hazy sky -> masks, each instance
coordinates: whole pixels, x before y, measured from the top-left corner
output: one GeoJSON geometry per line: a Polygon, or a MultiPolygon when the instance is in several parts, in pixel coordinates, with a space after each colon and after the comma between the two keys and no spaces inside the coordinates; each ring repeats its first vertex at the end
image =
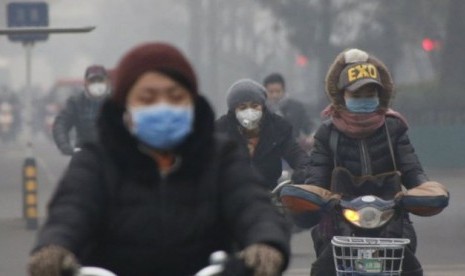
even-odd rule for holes
{"type": "MultiPolygon", "coordinates": [[[[63,27],[97,26],[96,30],[91,33],[66,35],[51,35],[48,41],[37,43],[33,50],[32,83],[47,89],[57,78],[81,78],[86,67],[91,64],[96,63],[102,64],[108,67],[114,67],[121,55],[131,47],[144,41],[155,40],[169,41],[184,50],[187,38],[187,12],[182,4],[177,0],[49,0],[49,18],[50,26],[63,27]]],[[[20,43],[12,43],[5,37],[0,37],[0,71],[8,77],[3,76],[0,81],[8,80],[9,84],[17,88],[24,84],[25,76],[25,52],[20,43]]],[[[0,26],[5,27],[6,23],[6,0],[0,0],[0,15],[1,21],[0,26]]]]}
{"type": "MultiPolygon", "coordinates": [[[[190,55],[187,48],[189,40],[190,28],[189,14],[186,5],[190,1],[202,2],[202,0],[48,0],[50,26],[61,27],[97,26],[95,31],[83,34],[51,35],[48,41],[37,43],[33,50],[32,71],[32,83],[46,90],[59,78],[82,78],[85,68],[92,64],[101,64],[109,68],[114,68],[123,53],[137,44],[148,41],[167,41],[179,47],[193,60],[200,57],[190,55]]],[[[230,34],[224,24],[236,24],[228,21],[223,22],[222,37],[224,42],[221,46],[227,54],[229,46],[240,44],[247,45],[255,41],[251,54],[245,50],[242,56],[229,56],[225,53],[213,60],[209,59],[208,37],[199,38],[204,42],[202,46],[203,56],[199,58],[204,62],[203,70],[197,70],[201,86],[216,101],[214,105],[225,105],[224,96],[228,87],[239,78],[247,77],[254,78],[259,81],[267,74],[276,71],[283,73],[288,81],[288,87],[292,94],[309,102],[324,92],[315,90],[318,83],[324,80],[315,73],[316,68],[315,57],[309,57],[309,65],[305,68],[299,68],[293,63],[297,52],[285,41],[285,28],[281,27],[278,34],[272,26],[276,19],[272,14],[257,12],[263,9],[258,5],[252,6],[254,1],[244,0],[231,0],[233,4],[252,9],[252,13],[247,13],[248,18],[242,18],[237,24],[239,27],[250,19],[250,29],[231,28],[230,34]],[[214,89],[208,87],[211,76],[207,69],[212,63],[218,66],[218,87],[214,89]],[[252,74],[247,65],[250,61],[256,62],[260,54],[270,56],[267,60],[259,61],[262,68],[259,73],[252,74]],[[228,36],[236,38],[233,43],[227,40],[228,36]]],[[[21,44],[9,42],[6,37],[0,35],[0,85],[7,83],[17,89],[25,85],[25,52],[21,44]]],[[[432,76],[431,67],[420,48],[417,51],[403,59],[395,79],[397,83],[412,81],[432,76]]],[[[11,0],[0,0],[0,27],[6,27],[6,4],[11,0]]],[[[356,34],[343,30],[343,34],[337,32],[332,39],[333,43],[342,42],[356,34]]],[[[348,14],[346,25],[357,25],[358,16],[348,14]]],[[[228,9],[224,8],[218,16],[227,16],[228,9]]],[[[225,0],[220,2],[226,7],[232,3],[225,0]]]]}

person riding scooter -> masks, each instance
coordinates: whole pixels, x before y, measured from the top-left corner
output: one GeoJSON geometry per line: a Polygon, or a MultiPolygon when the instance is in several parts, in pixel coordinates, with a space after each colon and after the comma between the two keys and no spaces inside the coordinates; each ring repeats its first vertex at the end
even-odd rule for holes
{"type": "Polygon", "coordinates": [[[80,93],[72,96],[67,100],[66,105],[57,116],[53,124],[52,131],[54,140],[61,153],[65,155],[71,155],[85,143],[97,140],[97,127],[96,129],[97,118],[102,104],[111,91],[109,75],[106,69],[100,65],[92,65],[87,68],[85,74],[85,89],[80,93]],[[74,127],[76,131],[76,140],[74,144],[71,140],[70,133],[74,127]]]}
{"type": "Polygon", "coordinates": [[[277,185],[277,181],[282,174],[282,160],[286,161],[294,171],[292,180],[300,184],[304,179],[300,177],[308,164],[309,160],[307,153],[298,145],[293,135],[292,125],[279,115],[270,112],[266,105],[266,90],[261,84],[249,79],[241,79],[233,84],[229,89],[227,102],[228,104],[228,113],[219,118],[216,123],[216,129],[219,133],[223,133],[238,143],[239,147],[250,159],[250,163],[266,181],[266,186],[270,191],[277,185]]]}
{"type": "MultiPolygon", "coordinates": [[[[407,134],[408,126],[402,115],[389,108],[394,94],[393,82],[389,71],[381,61],[365,52],[357,49],[350,49],[339,54],[331,66],[326,78],[326,91],[331,103],[322,114],[330,119],[320,126],[315,135],[315,143],[310,157],[311,167],[306,176],[305,185],[297,185],[309,192],[319,194],[324,201],[323,208],[330,211],[321,213],[321,219],[311,232],[318,259],[312,264],[311,275],[327,276],[335,274],[331,244],[331,238],[338,233],[331,215],[331,209],[338,204],[340,198],[347,196],[347,193],[336,193],[333,188],[338,183],[358,190],[359,195],[382,194],[380,190],[386,187],[399,187],[393,194],[397,200],[405,195],[414,194],[448,197],[447,189],[439,183],[429,180],[422,167],[407,134]],[[401,191],[400,186],[406,187],[407,191],[401,191]]],[[[390,237],[407,238],[411,240],[406,250],[406,255],[411,257],[403,263],[403,275],[422,275],[422,267],[414,255],[416,248],[416,234],[407,212],[395,222],[389,232],[390,237]]],[[[434,211],[422,215],[433,215],[440,211],[434,211]]]]}

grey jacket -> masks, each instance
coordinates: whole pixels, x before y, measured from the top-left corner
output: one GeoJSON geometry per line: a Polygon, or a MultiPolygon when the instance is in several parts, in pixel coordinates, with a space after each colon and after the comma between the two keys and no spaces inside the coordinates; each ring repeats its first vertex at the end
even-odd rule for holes
{"type": "Polygon", "coordinates": [[[65,108],[57,115],[52,129],[54,141],[61,152],[65,155],[72,155],[74,146],[79,147],[88,142],[96,141],[97,137],[96,123],[103,99],[92,99],[86,96],[84,91],[80,94],[72,96],[68,99],[65,108]],[[76,132],[76,138],[75,145],[71,142],[70,131],[74,128],[76,132]]]}

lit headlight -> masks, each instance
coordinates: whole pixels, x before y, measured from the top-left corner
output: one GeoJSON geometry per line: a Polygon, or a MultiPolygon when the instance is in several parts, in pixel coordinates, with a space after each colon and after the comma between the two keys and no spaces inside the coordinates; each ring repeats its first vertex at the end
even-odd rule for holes
{"type": "Polygon", "coordinates": [[[344,209],[343,214],[346,219],[354,225],[363,228],[369,229],[376,228],[380,227],[390,220],[394,214],[394,211],[392,210],[381,211],[375,208],[371,207],[366,207],[357,211],[350,209],[344,209]]]}

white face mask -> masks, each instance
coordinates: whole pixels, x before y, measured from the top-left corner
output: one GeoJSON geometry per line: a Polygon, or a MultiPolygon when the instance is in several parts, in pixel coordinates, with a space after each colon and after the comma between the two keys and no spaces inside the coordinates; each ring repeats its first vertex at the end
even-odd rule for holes
{"type": "Polygon", "coordinates": [[[262,111],[251,108],[249,108],[236,112],[236,117],[240,124],[245,128],[250,130],[255,129],[257,128],[262,117],[262,111]]]}
{"type": "Polygon", "coordinates": [[[102,82],[95,82],[97,83],[92,83],[88,85],[88,91],[91,96],[96,97],[101,97],[107,94],[108,87],[106,83],[102,82]]]}

